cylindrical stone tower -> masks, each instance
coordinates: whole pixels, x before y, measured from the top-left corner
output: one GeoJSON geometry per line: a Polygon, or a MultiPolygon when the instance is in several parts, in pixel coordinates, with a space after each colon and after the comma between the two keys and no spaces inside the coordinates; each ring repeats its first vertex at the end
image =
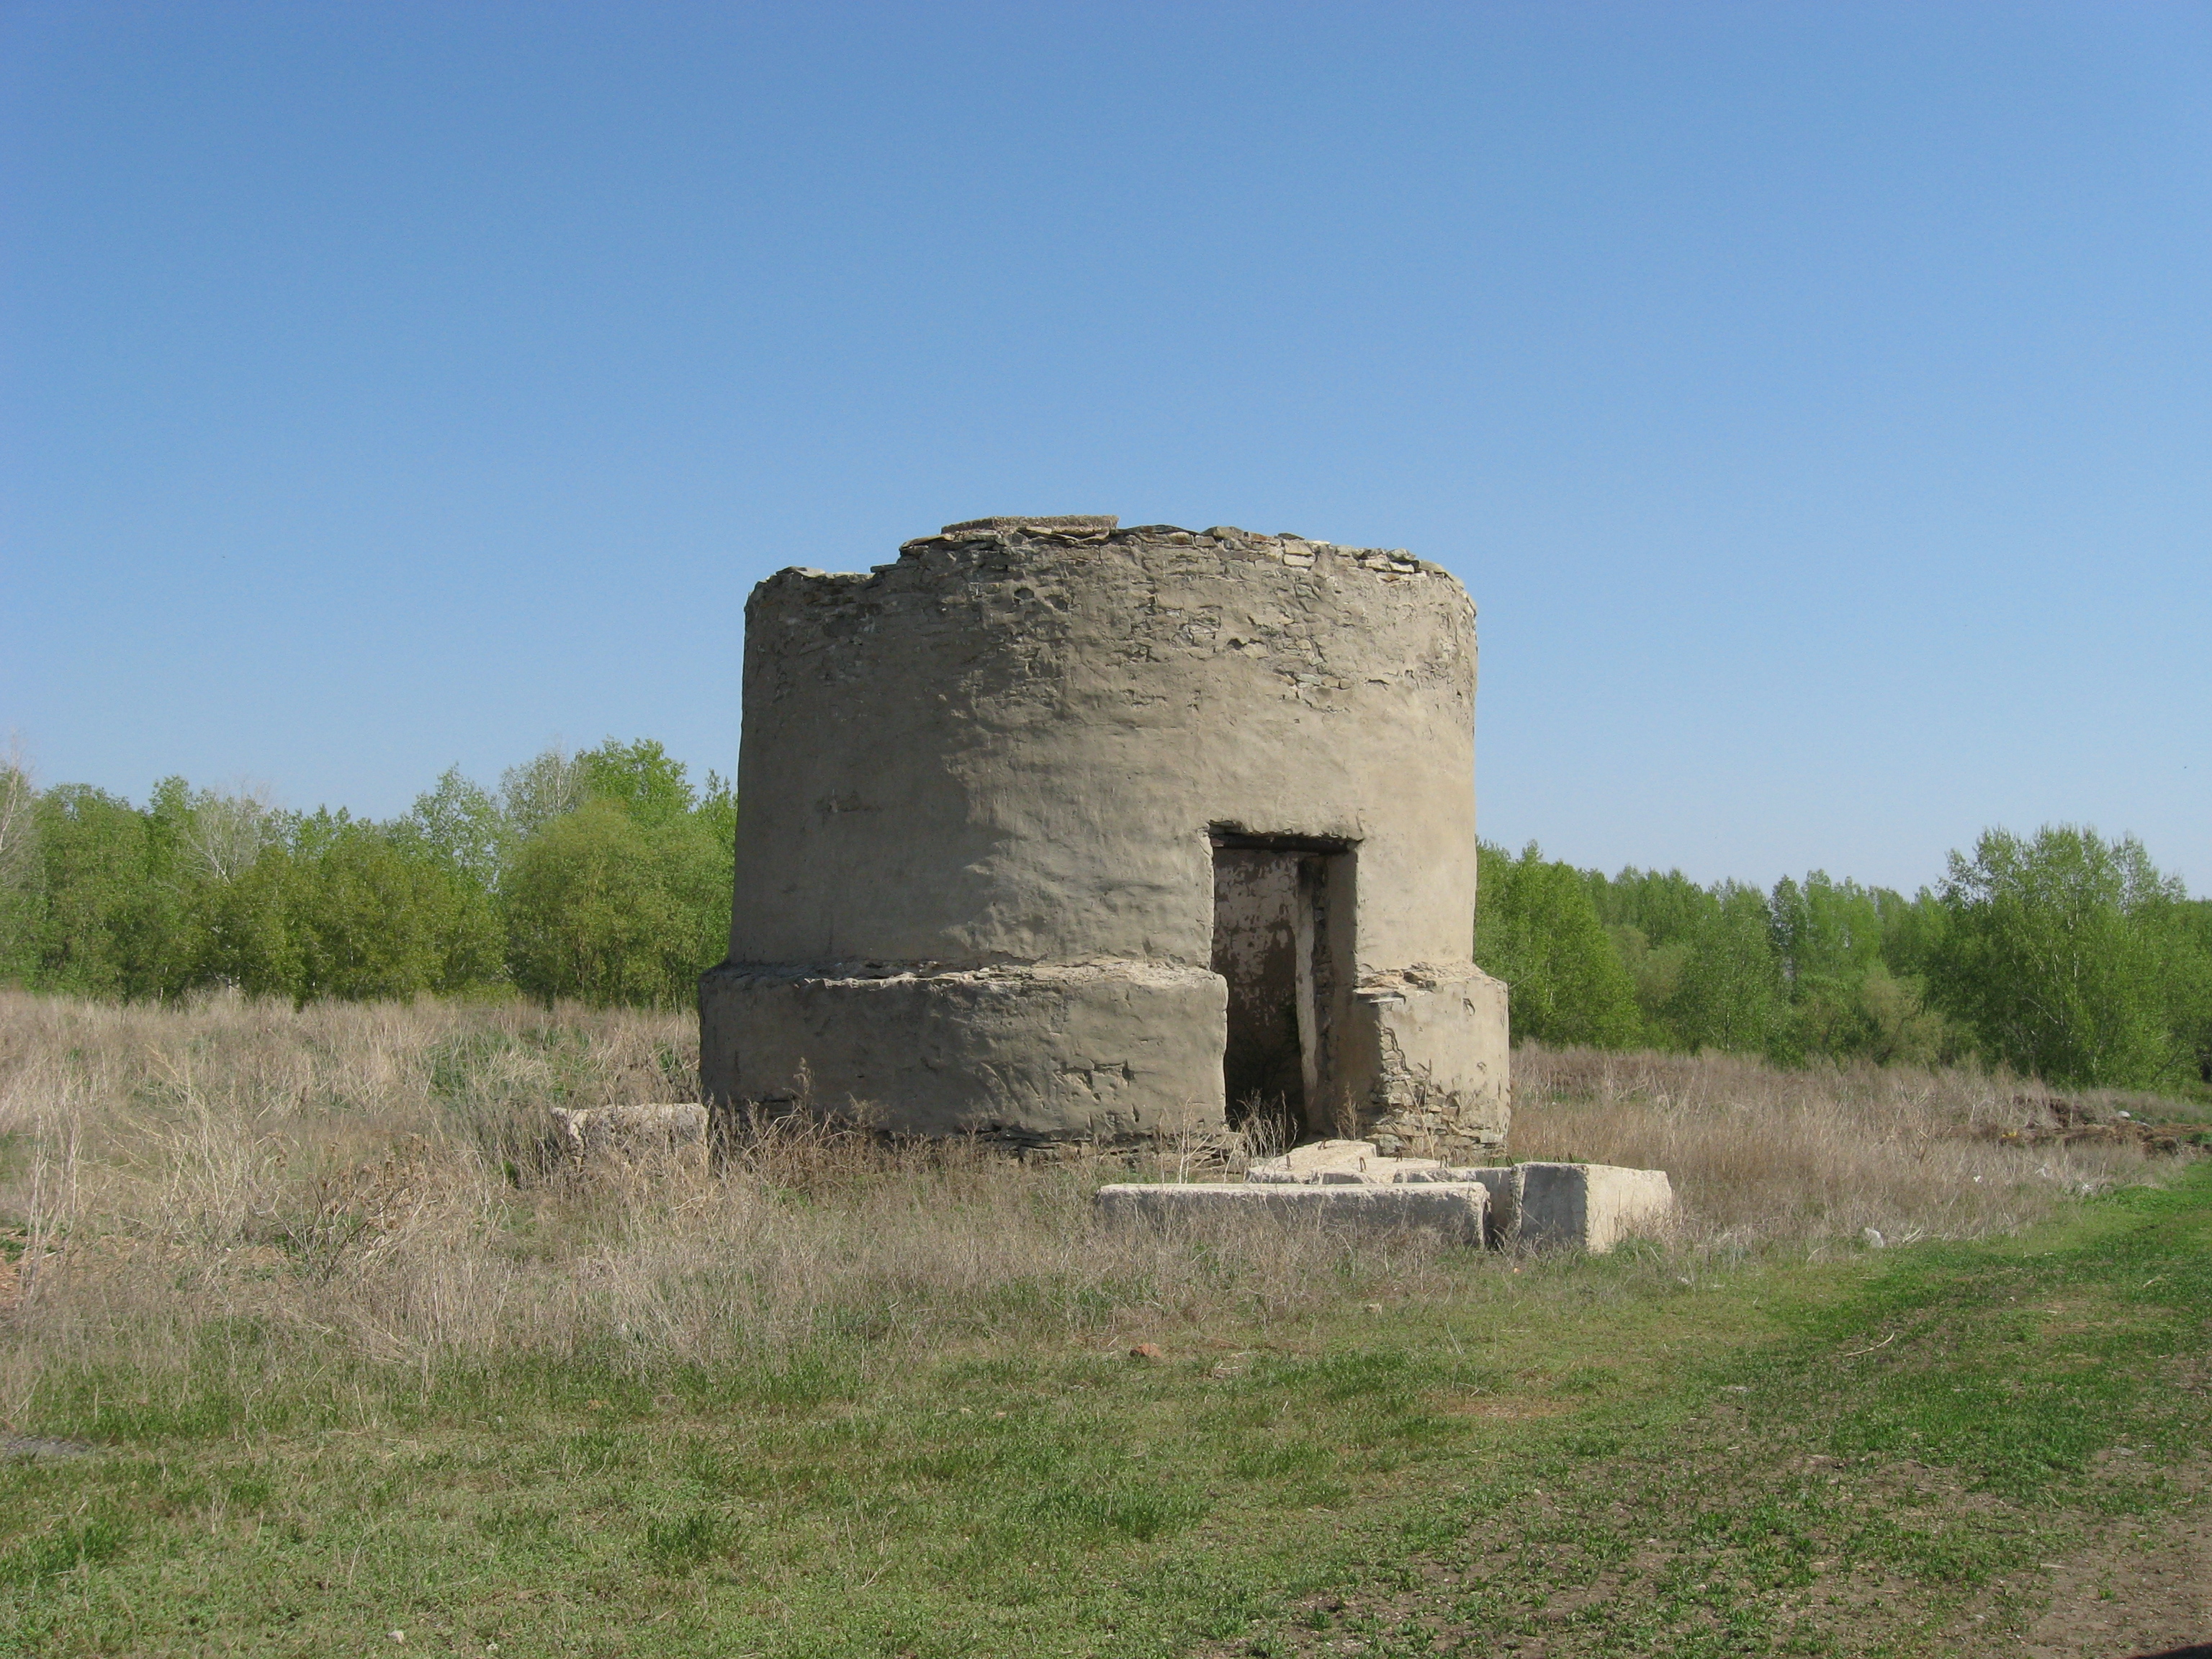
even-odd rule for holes
{"type": "Polygon", "coordinates": [[[702,981],[702,1069],[710,1099],[847,1115],[890,1130],[1038,1142],[1121,1139],[1270,1118],[1297,1136],[1361,1133],[1395,1151],[1476,1154],[1502,1142],[1508,1116],[1505,991],[1471,961],[1476,869],[1474,778],[1474,607],[1449,573],[1405,554],[1237,532],[1117,527],[1104,518],[978,520],[910,543],[868,575],[787,568],[759,585],[748,602],[735,898],[729,959],[702,981]]]}

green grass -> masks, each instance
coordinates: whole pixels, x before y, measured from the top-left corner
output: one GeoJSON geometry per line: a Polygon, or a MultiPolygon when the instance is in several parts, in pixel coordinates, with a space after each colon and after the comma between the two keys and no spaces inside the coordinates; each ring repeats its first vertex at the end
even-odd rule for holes
{"type": "Polygon", "coordinates": [[[0,1650],[44,1654],[390,1651],[539,1654],[896,1656],[1322,1652],[1353,1635],[1370,1655],[1479,1653],[1540,1640],[1547,1655],[1949,1653],[2011,1649],[2039,1600],[2039,1564],[2085,1547],[2118,1516],[2162,1516],[2190,1501],[2179,1474],[2212,1440],[2204,1364],[2212,1297],[2212,1165],[2197,1165],[2169,1189],[2123,1192],[2014,1241],[1889,1250],[1817,1267],[1754,1258],[1715,1273],[1641,1246],[1601,1262],[1468,1263],[1449,1304],[1346,1304],[1316,1322],[1188,1331],[1155,1363],[1059,1337],[896,1360],[862,1328],[771,1368],[706,1371],[609,1353],[585,1364],[383,1368],[246,1321],[206,1331],[185,1382],[87,1370],[51,1383],[21,1431],[93,1441],[95,1456],[0,1467],[0,1650]]]}

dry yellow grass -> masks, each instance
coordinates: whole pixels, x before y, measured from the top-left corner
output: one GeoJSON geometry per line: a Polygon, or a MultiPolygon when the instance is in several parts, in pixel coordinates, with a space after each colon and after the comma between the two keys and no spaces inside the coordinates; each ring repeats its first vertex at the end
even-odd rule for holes
{"type": "MultiPolygon", "coordinates": [[[[903,1354],[1013,1336],[1118,1340],[1224,1318],[1293,1322],[1364,1296],[1444,1296],[1467,1268],[1422,1238],[1358,1242],[1265,1224],[1199,1238],[1102,1232],[1091,1221],[1089,1188],[1127,1173],[1126,1162],[1012,1160],[975,1146],[896,1147],[817,1130],[778,1130],[737,1145],[714,1169],[569,1170],[546,1146],[546,1108],[692,1097],[696,1028],[683,1015],[517,1006],[320,1005],[302,1011],[222,997],[171,1010],[0,994],[0,1224],[21,1236],[21,1306],[0,1333],[0,1418],[21,1421],[42,1379],[60,1365],[181,1368],[197,1344],[249,1327],[304,1363],[431,1366],[450,1357],[630,1352],[644,1362],[791,1367],[854,1337],[886,1364],[903,1354]]],[[[1777,1072],[1747,1060],[1522,1050],[1514,1152],[1668,1167],[1686,1204],[1680,1249],[1836,1249],[1875,1226],[1892,1238],[1976,1236],[2024,1225],[2074,1194],[2143,1174],[2143,1158],[2124,1149],[2014,1151],[1972,1137],[1978,1126],[2018,1118],[2017,1086],[1956,1071],[1777,1072]]],[[[1170,1173],[1183,1149],[1164,1147],[1152,1168],[1170,1173]]]]}
{"type": "Polygon", "coordinates": [[[20,1420],[41,1378],[57,1365],[115,1361],[143,1371],[181,1370],[193,1345],[242,1321],[303,1352],[430,1368],[449,1357],[634,1353],[640,1362],[793,1367],[854,1340],[878,1361],[1009,1335],[1105,1334],[1206,1319],[1220,1309],[1271,1320],[1385,1284],[1416,1287],[1435,1268],[1437,1246],[1420,1238],[1362,1245],[1278,1230],[1188,1243],[1096,1231],[1087,1200],[1098,1164],[1015,1161],[975,1146],[896,1146],[805,1127],[759,1134],[704,1174],[687,1166],[574,1171],[550,1151],[547,1107],[687,1097],[696,1087],[694,1024],[680,1016],[568,1008],[319,1006],[302,1011],[221,998],[171,1011],[0,995],[0,1130],[9,1147],[0,1220],[25,1236],[22,1306],[0,1337],[0,1416],[20,1420]]]}
{"type": "Polygon", "coordinates": [[[1510,1148],[1519,1158],[1577,1159],[1668,1170],[1683,1206],[1683,1242],[1729,1251],[1779,1243],[1819,1250],[1859,1243],[1870,1227],[1892,1243],[1926,1237],[1969,1238],[2014,1231],[2047,1215],[2057,1202],[2147,1176],[2157,1163],[2131,1146],[2096,1143],[2008,1147],[1994,1137],[2003,1130],[2051,1124],[2043,1088],[1969,1069],[1862,1066],[1787,1071],[1739,1056],[1544,1049],[1526,1044],[1514,1054],[1515,1115],[1510,1148]]]}

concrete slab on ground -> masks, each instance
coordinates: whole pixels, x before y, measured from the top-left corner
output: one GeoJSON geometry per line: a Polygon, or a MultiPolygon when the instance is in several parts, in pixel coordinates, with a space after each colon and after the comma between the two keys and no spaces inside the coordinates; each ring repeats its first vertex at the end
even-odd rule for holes
{"type": "Polygon", "coordinates": [[[1455,1242],[1480,1247],[1486,1242],[1487,1189],[1478,1184],[1465,1182],[1385,1183],[1358,1181],[1331,1183],[1255,1182],[1125,1183],[1102,1187],[1094,1196],[1096,1212],[1107,1222],[1158,1224],[1243,1215],[1261,1215],[1367,1231],[1419,1229],[1436,1230],[1455,1242]]]}

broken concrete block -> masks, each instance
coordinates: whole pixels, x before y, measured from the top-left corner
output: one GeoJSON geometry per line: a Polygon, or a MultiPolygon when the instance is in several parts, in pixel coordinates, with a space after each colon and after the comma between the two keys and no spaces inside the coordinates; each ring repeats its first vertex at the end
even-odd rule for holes
{"type": "Polygon", "coordinates": [[[1525,1249],[1576,1249],[1595,1255],[1608,1251],[1624,1237],[1656,1232],[1672,1218],[1675,1202],[1666,1171],[1592,1164],[1536,1162],[1468,1172],[1492,1197],[1492,1234],[1502,1245],[1525,1249]]]}
{"type": "Polygon", "coordinates": [[[1255,1161],[1247,1167],[1246,1181],[1256,1184],[1343,1184],[1464,1183],[1479,1175],[1475,1169],[1449,1166],[1435,1158],[1391,1156],[1379,1152],[1376,1141],[1334,1139],[1301,1146],[1279,1157],[1255,1161]]]}
{"type": "Polygon", "coordinates": [[[1492,1246],[1500,1248],[1511,1244],[1517,1217],[1517,1204],[1520,1184],[1518,1166],[1496,1166],[1467,1170],[1468,1179],[1484,1187],[1488,1196],[1489,1238],[1492,1246]]]}
{"type": "Polygon", "coordinates": [[[1373,1079],[1360,1118],[1382,1153],[1394,1155],[1414,1148],[1438,1152],[1462,1161],[1496,1154],[1504,1144],[1510,1117],[1506,987],[1476,969],[1454,977],[1411,971],[1382,975],[1361,982],[1353,994],[1344,1032],[1352,1068],[1373,1079]]]}
{"type": "Polygon", "coordinates": [[[708,1145],[708,1117],[705,1107],[696,1103],[682,1103],[605,1106],[588,1109],[554,1109],[551,1114],[556,1139],[571,1158],[580,1160],[610,1156],[626,1161],[672,1158],[705,1166],[708,1145]]]}
{"type": "Polygon", "coordinates": [[[1388,1178],[1379,1175],[1380,1166],[1397,1161],[1383,1158],[1371,1140],[1328,1139],[1295,1147],[1279,1157],[1253,1161],[1245,1171],[1247,1182],[1273,1184],[1318,1184],[1332,1178],[1355,1181],[1388,1178]]]}
{"type": "Polygon", "coordinates": [[[1391,1183],[1357,1181],[1328,1184],[1278,1182],[1115,1184],[1099,1188],[1093,1201],[1101,1219],[1121,1224],[1255,1215],[1344,1226],[1364,1231],[1432,1228],[1455,1242],[1479,1247],[1486,1243],[1486,1189],[1475,1183],[1391,1183]]]}
{"type": "Polygon", "coordinates": [[[1486,1232],[1493,1241],[1534,1249],[1568,1247],[1601,1254],[1627,1235],[1654,1231],[1673,1213],[1673,1194],[1666,1172],[1581,1164],[1536,1163],[1486,1168],[1449,1165],[1437,1159],[1389,1156],[1379,1150],[1380,1137],[1374,1140],[1330,1140],[1299,1146],[1278,1158],[1256,1161],[1247,1170],[1247,1184],[1272,1189],[1479,1186],[1487,1197],[1486,1232]]]}

